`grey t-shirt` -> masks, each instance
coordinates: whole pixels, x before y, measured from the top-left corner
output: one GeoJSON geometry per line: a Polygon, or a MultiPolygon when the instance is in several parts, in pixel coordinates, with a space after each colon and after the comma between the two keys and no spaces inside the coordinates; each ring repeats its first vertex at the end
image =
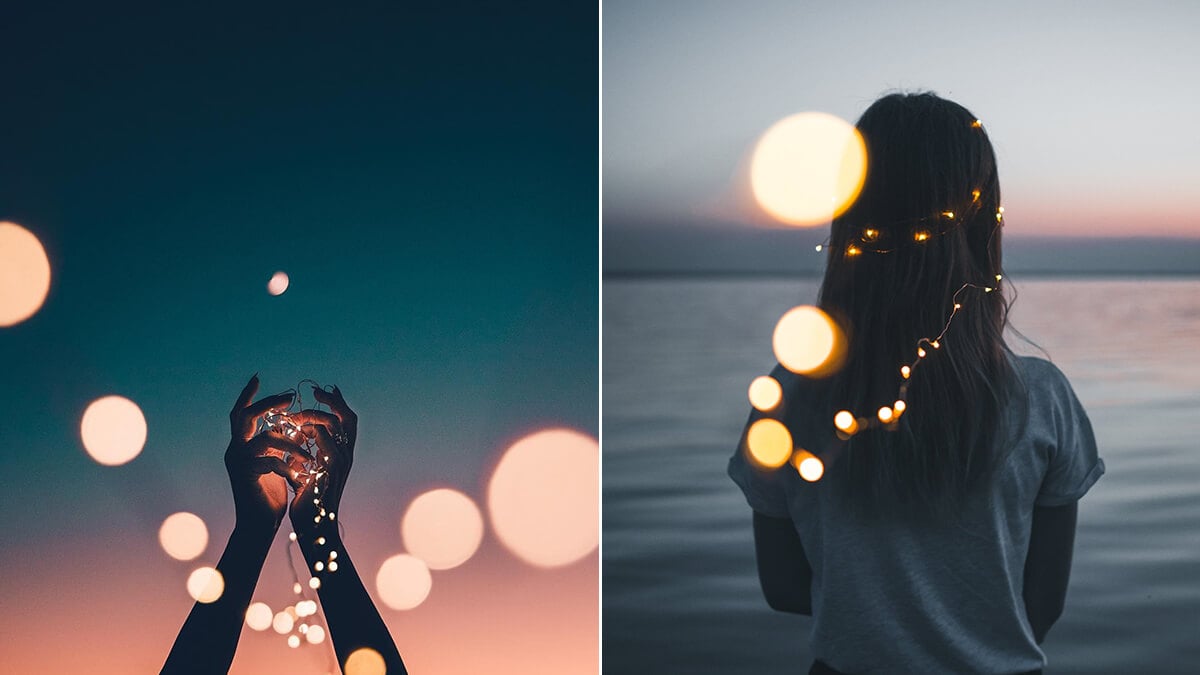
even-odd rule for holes
{"type": "MultiPolygon", "coordinates": [[[[1034,507],[1064,505],[1080,499],[1105,471],[1087,416],[1062,372],[1046,360],[1019,356],[1015,365],[1029,395],[1028,417],[1022,427],[1008,430],[1015,443],[992,477],[989,491],[970,500],[957,523],[938,525],[902,519],[874,522],[848,517],[846,509],[837,507],[838,495],[828,482],[805,483],[794,469],[762,470],[737,451],[728,466],[729,474],[742,489],[751,508],[767,516],[792,519],[813,571],[811,649],[814,657],[845,673],[1018,673],[1042,668],[1046,661],[1028,623],[1021,591],[1034,507]]],[[[830,438],[827,423],[816,433],[792,413],[783,418],[797,443],[817,451],[830,438]]],[[[786,402],[811,392],[811,382],[778,368],[773,374],[782,383],[786,402]]]]}

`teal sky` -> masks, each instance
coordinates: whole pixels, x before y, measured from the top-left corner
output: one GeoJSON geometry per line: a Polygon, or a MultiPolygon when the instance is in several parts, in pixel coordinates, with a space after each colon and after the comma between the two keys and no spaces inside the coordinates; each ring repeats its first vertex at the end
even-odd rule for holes
{"type": "MultiPolygon", "coordinates": [[[[492,6],[367,2],[348,8],[328,3],[241,6],[234,12],[201,5],[7,5],[0,15],[5,102],[0,108],[0,219],[19,223],[40,237],[52,262],[52,287],[43,309],[24,323],[0,330],[5,488],[2,492],[4,590],[63,588],[64,579],[37,572],[51,560],[79,562],[70,579],[92,578],[96,559],[119,560],[132,574],[109,580],[122,603],[134,602],[138,582],[187,572],[156,550],[155,532],[165,515],[186,509],[207,520],[212,538],[205,560],[214,563],[233,520],[222,455],[228,440],[228,410],[250,375],[261,371],[264,395],[294,387],[303,377],[339,386],[362,420],[355,467],[343,507],[364,575],[373,575],[383,557],[400,551],[398,517],[414,496],[433,487],[453,487],[484,504],[486,481],[505,447],[526,433],[558,425],[598,435],[598,43],[595,7],[544,3],[492,6]],[[144,452],[124,467],[100,467],[83,453],[78,424],[88,402],[113,393],[139,403],[150,427],[144,452]],[[279,269],[290,274],[290,288],[278,298],[267,294],[266,282],[279,269]]],[[[120,604],[106,611],[145,622],[126,628],[156,634],[130,650],[113,641],[107,655],[137,670],[162,657],[189,604],[179,580],[159,589],[165,601],[139,614],[120,604]]],[[[567,648],[595,663],[595,557],[576,565],[571,590],[585,614],[567,648]]],[[[489,536],[476,572],[500,580],[517,564],[489,536]]],[[[49,639],[13,600],[16,642],[49,639]]],[[[510,624],[515,632],[538,612],[524,612],[510,624]]],[[[79,600],[66,591],[50,613],[79,600]]]]}

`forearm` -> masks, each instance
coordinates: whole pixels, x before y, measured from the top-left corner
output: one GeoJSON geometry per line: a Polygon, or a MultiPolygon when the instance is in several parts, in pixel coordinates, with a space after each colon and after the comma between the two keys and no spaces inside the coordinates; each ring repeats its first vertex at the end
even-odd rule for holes
{"type": "Polygon", "coordinates": [[[220,597],[212,603],[195,603],[179,633],[161,673],[192,672],[227,672],[233,659],[241,632],[243,620],[275,532],[265,530],[249,531],[235,527],[222,556],[216,567],[223,579],[224,587],[220,597]]]}
{"type": "Polygon", "coordinates": [[[790,519],[774,518],[755,512],[753,516],[757,567],[764,596],[771,608],[780,611],[812,616],[811,597],[812,570],[797,534],[790,519]]]}
{"type": "Polygon", "coordinates": [[[317,529],[298,540],[310,573],[320,580],[318,593],[339,664],[344,665],[350,654],[361,647],[368,647],[379,653],[385,661],[389,675],[407,673],[399,652],[384,622],[362,582],[333,521],[324,521],[317,529]],[[318,562],[322,570],[316,570],[318,562]],[[336,567],[331,571],[331,562],[336,567]]]}
{"type": "Polygon", "coordinates": [[[1038,507],[1034,509],[1028,555],[1024,569],[1023,594],[1027,615],[1036,640],[1040,644],[1063,611],[1069,580],[1077,515],[1077,504],[1055,507],[1038,507]]]}

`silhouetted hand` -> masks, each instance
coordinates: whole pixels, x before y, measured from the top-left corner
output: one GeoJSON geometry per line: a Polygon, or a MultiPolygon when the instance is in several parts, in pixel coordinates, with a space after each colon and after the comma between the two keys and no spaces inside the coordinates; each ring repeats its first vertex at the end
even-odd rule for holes
{"type": "Polygon", "coordinates": [[[336,513],[352,464],[357,431],[357,416],[346,403],[339,389],[335,386],[331,393],[313,386],[313,394],[317,402],[327,405],[332,412],[306,410],[289,415],[290,420],[301,427],[304,433],[315,440],[317,447],[317,464],[326,475],[320,479],[310,479],[297,488],[289,513],[294,531],[302,538],[316,531],[320,521],[336,513]]]}
{"type": "Polygon", "coordinates": [[[250,531],[274,533],[281,523],[288,504],[287,483],[300,490],[295,471],[303,470],[303,461],[312,459],[311,455],[297,443],[277,431],[269,429],[255,435],[258,420],[270,411],[285,408],[292,403],[294,395],[289,393],[275,395],[250,403],[260,385],[256,374],[246,385],[230,413],[231,440],[225,454],[225,463],[229,476],[234,498],[237,527],[250,531]]]}

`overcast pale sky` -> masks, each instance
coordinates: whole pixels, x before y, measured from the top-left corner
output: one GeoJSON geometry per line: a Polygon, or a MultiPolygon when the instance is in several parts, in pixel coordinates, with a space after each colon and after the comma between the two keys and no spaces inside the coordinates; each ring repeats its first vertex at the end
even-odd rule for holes
{"type": "Polygon", "coordinates": [[[1193,33],[1200,24],[1200,3],[936,2],[899,3],[644,1],[608,0],[603,7],[603,116],[604,202],[606,226],[637,220],[754,220],[739,205],[741,168],[758,136],[779,119],[803,110],[822,110],[852,121],[880,94],[893,89],[929,89],[963,104],[982,119],[997,149],[1010,235],[1200,236],[1200,216],[1193,197],[1200,182],[1200,89],[1195,84],[1200,63],[1200,45],[1193,33]]]}

